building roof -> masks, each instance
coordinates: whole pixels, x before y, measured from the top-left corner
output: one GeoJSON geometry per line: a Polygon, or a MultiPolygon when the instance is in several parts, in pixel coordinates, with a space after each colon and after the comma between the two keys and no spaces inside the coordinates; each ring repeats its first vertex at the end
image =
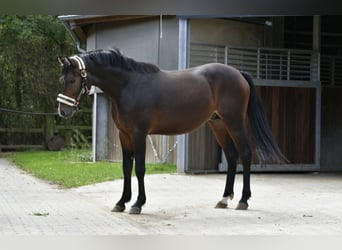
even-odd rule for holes
{"type": "Polygon", "coordinates": [[[61,21],[72,37],[77,43],[82,43],[86,42],[87,32],[90,26],[97,23],[115,22],[120,21],[148,18],[155,17],[148,15],[111,15],[62,15],[57,17],[61,21]]]}

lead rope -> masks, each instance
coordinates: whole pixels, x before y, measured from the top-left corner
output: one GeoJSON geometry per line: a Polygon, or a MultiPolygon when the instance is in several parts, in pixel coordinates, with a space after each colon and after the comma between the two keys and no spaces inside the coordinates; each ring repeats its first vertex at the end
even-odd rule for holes
{"type": "Polygon", "coordinates": [[[176,147],[178,143],[178,141],[176,141],[172,147],[168,151],[164,159],[161,160],[156,149],[155,145],[151,136],[149,135],[147,136],[151,145],[154,156],[157,160],[157,163],[162,164],[166,163],[167,160],[172,152],[173,152],[176,147]]]}

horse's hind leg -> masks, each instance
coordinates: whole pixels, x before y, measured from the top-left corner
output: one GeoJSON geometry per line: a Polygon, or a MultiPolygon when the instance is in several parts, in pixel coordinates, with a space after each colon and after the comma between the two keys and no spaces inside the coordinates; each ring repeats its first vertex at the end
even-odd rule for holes
{"type": "Polygon", "coordinates": [[[223,198],[217,203],[216,208],[227,208],[228,204],[228,198],[233,199],[234,195],[234,186],[235,178],[237,163],[238,153],[232,140],[224,123],[220,118],[216,117],[208,122],[209,125],[214,133],[215,136],[218,143],[221,147],[226,157],[228,165],[225,188],[224,191],[223,198]]]}
{"type": "Polygon", "coordinates": [[[241,210],[246,210],[248,207],[248,200],[251,196],[250,181],[250,175],[251,161],[252,155],[248,140],[245,133],[242,129],[241,131],[236,133],[235,135],[235,139],[238,146],[238,150],[240,154],[240,159],[242,163],[243,167],[243,185],[242,196],[236,209],[241,210]]]}
{"type": "Polygon", "coordinates": [[[252,153],[246,131],[245,122],[245,117],[243,116],[243,112],[234,112],[236,113],[225,114],[221,115],[224,122],[230,134],[236,149],[239,154],[240,159],[243,166],[243,187],[242,196],[238,205],[236,209],[245,210],[248,208],[247,200],[251,197],[250,180],[250,173],[252,153]]]}
{"type": "Polygon", "coordinates": [[[240,159],[243,166],[243,185],[242,196],[238,205],[236,209],[242,210],[246,210],[248,208],[248,204],[247,202],[250,197],[251,197],[250,180],[250,173],[252,153],[251,150],[244,126],[241,126],[237,127],[230,127],[230,129],[233,141],[236,146],[239,153],[240,159]]]}

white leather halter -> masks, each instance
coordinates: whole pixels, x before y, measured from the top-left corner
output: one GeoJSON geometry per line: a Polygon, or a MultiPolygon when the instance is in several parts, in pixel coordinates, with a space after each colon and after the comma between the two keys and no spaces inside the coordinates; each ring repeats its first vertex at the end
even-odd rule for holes
{"type": "Polygon", "coordinates": [[[90,91],[87,85],[87,74],[84,62],[82,58],[76,55],[68,58],[76,61],[78,66],[79,71],[80,69],[80,74],[82,79],[81,81],[82,87],[80,92],[77,98],[76,99],[72,98],[60,93],[58,96],[57,101],[64,104],[75,108],[78,109],[78,107],[81,97],[85,94],[89,94],[90,91]]]}

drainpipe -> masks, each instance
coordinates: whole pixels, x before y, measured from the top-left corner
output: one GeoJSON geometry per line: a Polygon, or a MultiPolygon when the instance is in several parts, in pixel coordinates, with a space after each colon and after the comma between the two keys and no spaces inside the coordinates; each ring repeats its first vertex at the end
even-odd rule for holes
{"type": "Polygon", "coordinates": [[[79,52],[81,53],[85,53],[87,52],[80,47],[80,43],[78,40],[76,43],[76,47],[79,52]]]}
{"type": "Polygon", "coordinates": [[[87,52],[80,47],[81,41],[79,39],[72,30],[71,26],[69,24],[68,20],[72,19],[73,18],[77,17],[77,15],[68,15],[64,16],[58,16],[57,18],[59,19],[74,41],[75,41],[77,50],[81,53],[85,53],[87,52]]]}

